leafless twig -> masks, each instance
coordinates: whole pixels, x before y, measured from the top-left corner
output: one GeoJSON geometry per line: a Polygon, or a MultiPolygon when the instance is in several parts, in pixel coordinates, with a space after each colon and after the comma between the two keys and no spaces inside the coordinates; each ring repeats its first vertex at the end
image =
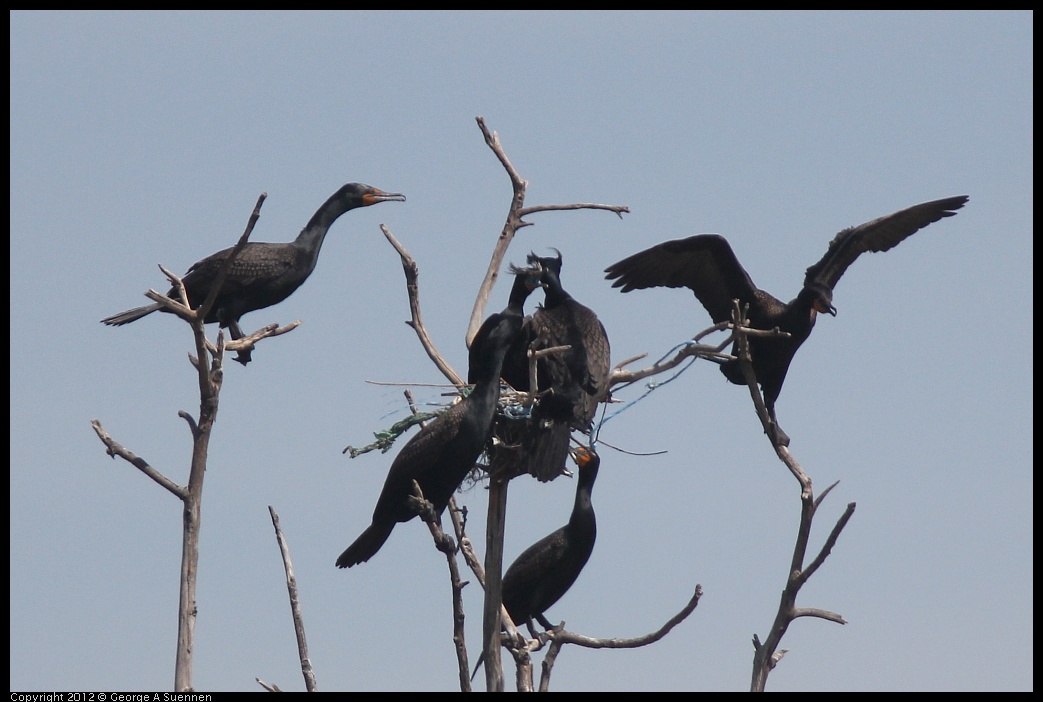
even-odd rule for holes
{"type": "Polygon", "coordinates": [[[309,655],[295,574],[289,552],[288,545],[281,529],[278,516],[273,507],[268,506],[284,566],[291,609],[301,665],[307,691],[312,692],[317,690],[316,681],[309,655]]]}

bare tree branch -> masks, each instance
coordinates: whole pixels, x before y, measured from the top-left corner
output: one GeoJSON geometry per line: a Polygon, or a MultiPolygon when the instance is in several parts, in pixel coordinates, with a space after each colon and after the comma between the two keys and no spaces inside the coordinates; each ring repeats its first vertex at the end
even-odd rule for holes
{"type": "Polygon", "coordinates": [[[524,217],[530,214],[548,211],[559,211],[585,209],[607,210],[616,213],[622,220],[622,214],[630,212],[629,207],[591,203],[572,203],[568,204],[548,205],[540,205],[521,208],[518,213],[520,217],[524,217]]]}
{"type": "MultiPolygon", "coordinates": [[[[150,290],[146,295],[189,323],[195,342],[195,354],[190,360],[197,373],[200,401],[198,421],[183,410],[178,413],[189,425],[193,439],[192,454],[187,487],[178,486],[144,461],[122,447],[107,434],[96,419],[91,423],[111,456],[119,455],[183,501],[183,536],[179,588],[178,630],[174,683],[175,692],[191,691],[192,657],[194,646],[194,627],[197,614],[196,591],[199,551],[200,509],[209,443],[217,413],[220,390],[223,382],[223,361],[225,345],[223,332],[219,330],[216,346],[206,338],[205,319],[227,275],[227,269],[246,243],[259,216],[259,210],[266,196],[262,193],[237,244],[225,261],[206,299],[197,310],[190,309],[183,281],[164,267],[160,267],[176,289],[180,302],[150,290]]],[[[248,363],[250,350],[257,339],[284,332],[266,329],[255,339],[247,339],[238,349],[240,363],[248,363]]]]}
{"type": "Polygon", "coordinates": [[[108,455],[114,458],[118,456],[135,466],[150,478],[180,499],[184,499],[186,492],[185,488],[176,484],[150,465],[143,459],[126,449],[112,438],[104,429],[99,420],[91,420],[91,424],[98,436],[105,445],[108,455]]]}
{"type": "Polygon", "coordinates": [[[801,584],[807,581],[822,564],[831,552],[840,534],[853,514],[857,504],[853,502],[847,505],[845,511],[832,530],[829,536],[826,540],[820,552],[816,557],[802,572],[800,578],[801,584]]]}
{"type": "Polygon", "coordinates": [[[317,690],[316,681],[309,655],[296,581],[288,546],[280,526],[279,518],[273,507],[269,505],[269,510],[284,566],[291,609],[301,665],[307,691],[312,692],[317,690]]]}
{"type": "Polygon", "coordinates": [[[548,632],[551,642],[559,644],[571,643],[588,648],[608,648],[617,649],[642,647],[657,642],[663,638],[674,628],[694,612],[703,593],[701,585],[697,583],[693,595],[685,606],[656,631],[641,636],[626,638],[599,638],[586,636],[565,630],[556,628],[548,632]]]}
{"type": "Polygon", "coordinates": [[[693,595],[684,608],[670,619],[657,631],[637,637],[627,638],[612,638],[608,639],[588,637],[565,630],[563,622],[545,634],[551,643],[544,658],[539,691],[548,691],[550,679],[554,664],[562,646],[567,643],[574,644],[589,648],[610,648],[617,649],[642,647],[657,642],[667,635],[671,630],[687,618],[696,608],[703,593],[701,585],[696,583],[693,595]]]}
{"type": "Polygon", "coordinates": [[[440,519],[432,504],[425,499],[418,483],[413,480],[413,495],[416,501],[421,519],[428,525],[437,549],[445,554],[450,575],[452,598],[453,622],[453,639],[458,661],[458,670],[461,692],[471,692],[469,665],[465,640],[464,623],[465,619],[462,592],[467,583],[462,581],[455,558],[456,548],[453,539],[442,530],[440,519]]]}
{"type": "Polygon", "coordinates": [[[250,216],[245,230],[229,255],[222,264],[206,298],[196,311],[196,313],[200,319],[205,319],[213,305],[226,279],[233,262],[246,245],[257,221],[259,219],[260,209],[268,194],[262,192],[257,201],[255,207],[250,216]]]}
{"type": "MultiPolygon", "coordinates": [[[[455,500],[451,499],[449,505],[449,510],[456,534],[460,552],[464,555],[465,562],[474,574],[479,584],[485,590],[485,571],[480,560],[474,550],[472,543],[465,533],[465,521],[466,509],[461,509],[456,506],[455,500]]],[[[501,605],[501,620],[502,628],[506,630],[506,635],[514,642],[513,646],[520,647],[525,645],[525,638],[516,627],[508,612],[501,605]]]]}
{"type": "Polygon", "coordinates": [[[738,360],[763,428],[778,456],[797,480],[801,490],[801,517],[786,585],[781,596],[778,611],[767,639],[762,643],[757,634],[752,637],[755,651],[750,691],[763,692],[768,676],[787,651],[778,647],[791,622],[799,617],[815,617],[841,624],[847,623],[842,616],[826,610],[796,607],[796,598],[802,586],[826,559],[854,511],[856,503],[850,503],[828,538],[822,550],[811,564],[804,566],[814,515],[822,500],[837,484],[830,485],[817,500],[814,496],[811,479],[804,471],[787,447],[780,442],[777,433],[772,430],[772,423],[763,400],[752,366],[748,343],[749,330],[744,313],[736,299],[733,314],[733,328],[738,348],[738,360]]]}
{"type": "Polygon", "coordinates": [[[411,315],[411,319],[408,323],[417,334],[423,347],[438,369],[457,387],[462,387],[466,384],[439,352],[430,338],[423,323],[420,310],[418,278],[419,272],[416,262],[385,225],[381,224],[380,227],[385,236],[400,255],[404,271],[411,315]]]}
{"type": "Polygon", "coordinates": [[[491,291],[496,282],[508,247],[519,229],[532,224],[522,220],[527,215],[542,212],[586,209],[605,210],[616,213],[620,217],[631,210],[626,206],[609,205],[590,203],[578,203],[543,205],[524,207],[525,196],[528,183],[523,179],[505,154],[497,134],[488,129],[483,118],[479,115],[476,120],[487,144],[503,166],[511,182],[513,195],[504,226],[498,239],[485,275],[479,289],[470,319],[465,339],[468,349],[474,336],[485,317],[485,311],[491,291]]]}
{"type": "Polygon", "coordinates": [[[490,293],[498,277],[504,256],[517,230],[530,224],[522,221],[520,214],[528,183],[522,179],[503,151],[497,134],[488,130],[482,117],[478,116],[476,120],[487,144],[504,167],[511,181],[513,193],[512,200],[504,226],[500,234],[485,275],[479,289],[466,333],[465,342],[469,349],[472,340],[485,317],[485,310],[490,293]]]}
{"type": "Polygon", "coordinates": [[[270,692],[283,692],[277,685],[271,684],[264,681],[259,678],[255,678],[255,681],[267,691],[270,692]]]}

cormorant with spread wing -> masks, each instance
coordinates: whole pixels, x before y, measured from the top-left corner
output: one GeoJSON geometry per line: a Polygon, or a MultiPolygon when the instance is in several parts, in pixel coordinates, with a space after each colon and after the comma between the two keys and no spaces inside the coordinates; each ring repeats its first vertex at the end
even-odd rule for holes
{"type": "MultiPolygon", "coordinates": [[[[347,183],[331,196],[316,212],[294,241],[282,243],[248,242],[234,259],[218,294],[205,319],[206,323],[218,322],[221,328],[229,328],[233,340],[244,336],[239,324],[241,315],[276,304],[284,300],[300,287],[315,269],[320,250],[329,228],[342,215],[350,210],[388,201],[405,201],[405,196],[398,193],[388,193],[363,183],[347,183]]],[[[193,264],[182,278],[191,308],[196,308],[204,302],[223,264],[232,251],[234,247],[215,253],[193,264]]],[[[104,324],[118,326],[135,321],[156,311],[168,311],[161,303],[154,303],[115,314],[102,320],[104,324]]],[[[172,287],[166,296],[179,300],[176,288],[172,287]]],[[[246,354],[242,363],[248,362],[250,354],[246,354]]]]}
{"type": "Polygon", "coordinates": [[[418,483],[425,499],[432,504],[437,514],[441,515],[453,494],[474,466],[486,445],[500,394],[500,372],[505,354],[524,323],[520,315],[496,313],[487,335],[479,342],[480,348],[473,357],[475,365],[469,374],[476,382],[468,395],[431,421],[409,440],[393,461],[374,509],[371,524],[336,560],[337,567],[346,568],[368,560],[383,546],[397,523],[411,520],[417,513],[412,501],[414,480],[418,483]]]}
{"type": "MultiPolygon", "coordinates": [[[[794,300],[784,303],[756,286],[723,237],[713,234],[704,234],[662,243],[628,257],[606,268],[606,277],[625,292],[640,288],[661,287],[686,287],[691,289],[716,323],[731,320],[732,300],[737,298],[741,305],[749,305],[749,321],[752,328],[788,332],[788,337],[749,337],[749,347],[754,373],[761,387],[771,422],[774,441],[783,446],[788,445],[790,439],[779,427],[775,412],[775,405],[794,354],[811,332],[818,312],[837,315],[832,302],[833,290],[846,269],[864,252],[887,251],[922,228],[943,218],[953,216],[968,200],[968,196],[957,196],[919,204],[840,232],[831,242],[824,256],[807,269],[803,287],[794,300]]],[[[721,366],[721,371],[731,383],[746,385],[737,361],[726,361],[721,366]]]]}

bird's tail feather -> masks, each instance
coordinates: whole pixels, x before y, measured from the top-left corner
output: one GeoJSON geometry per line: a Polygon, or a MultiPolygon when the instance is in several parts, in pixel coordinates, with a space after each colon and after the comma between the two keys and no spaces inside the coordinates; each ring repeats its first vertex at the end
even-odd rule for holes
{"type": "Polygon", "coordinates": [[[132,322],[160,309],[163,306],[159,303],[151,304],[135,308],[104,318],[101,322],[107,325],[118,326],[132,322]]]}
{"type": "Polygon", "coordinates": [[[559,420],[537,420],[534,424],[525,444],[528,472],[542,482],[553,480],[565,471],[570,446],[571,428],[567,421],[559,420]]]}
{"type": "Polygon", "coordinates": [[[478,658],[471,676],[471,681],[473,682],[478,671],[484,662],[484,649],[480,654],[478,658]]]}
{"type": "Polygon", "coordinates": [[[396,523],[392,522],[388,524],[371,524],[338,558],[335,565],[339,568],[348,568],[368,560],[377,553],[389,537],[396,523]]]}

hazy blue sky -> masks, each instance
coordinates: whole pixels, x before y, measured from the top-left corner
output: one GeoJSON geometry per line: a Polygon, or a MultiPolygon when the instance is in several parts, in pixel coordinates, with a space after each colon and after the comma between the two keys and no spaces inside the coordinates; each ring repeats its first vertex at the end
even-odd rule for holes
{"type": "MultiPolygon", "coordinates": [[[[199,413],[188,326],[163,314],[117,329],[98,324],[102,317],[145,302],[143,291],[168,287],[156,264],[178,271],[237,240],[260,192],[268,193],[253,240],[289,241],[336,188],[352,180],[407,194],[408,200],[350,213],[334,224],[313,277],[285,303],[244,317],[244,330],[302,319],[297,331],[261,344],[248,368],[229,361],[204,491],[194,682],[198,690],[256,690],[255,676],[292,690],[303,690],[281,561],[266,507],[277,509],[294,559],[312,659],[321,690],[456,690],[446,563],[419,521],[401,525],[371,562],[344,572],[333,561],[366,525],[393,454],[342,455],[405,414],[401,388],[366,381],[444,383],[410,329],[400,261],[378,229],[385,223],[418,260],[424,321],[449,363],[464,371],[466,322],[512,195],[509,180],[475,124],[482,115],[529,186],[527,205],[587,202],[627,205],[632,213],[560,212],[533,215],[507,258],[560,248],[566,289],[601,315],[617,362],[645,351],[654,359],[711,323],[688,291],[660,289],[622,295],[603,279],[604,266],[655,243],[706,231],[726,235],[757,285],[789,300],[837,231],[925,200],[967,193],[969,205],[885,254],[863,256],[836,287],[837,318],[822,319],[792,366],[777,412],[818,492],[839,480],[818,514],[813,552],[850,501],[858,508],[829,559],[802,592],[797,604],[839,612],[848,625],[798,619],[782,643],[790,651],[768,680],[768,690],[1030,690],[1033,685],[1032,13],[1026,12],[15,12],[11,25],[11,690],[169,690],[173,683],[182,505],[124,461],[109,459],[89,424],[97,418],[116,439],[179,483],[186,481],[191,439],[178,410],[199,413]]],[[[729,385],[713,364],[702,362],[604,426],[602,440],[648,458],[604,449],[594,499],[600,534],[588,568],[547,617],[587,636],[629,638],[655,630],[687,602],[697,582],[706,590],[697,612],[659,643],[639,650],[597,651],[568,647],[557,660],[555,690],[744,690],[749,688],[754,634],[767,635],[784,584],[799,515],[799,488],[764,438],[746,390],[729,385]]],[[[506,559],[568,520],[575,482],[511,483],[506,559]]],[[[457,497],[469,509],[472,538],[483,553],[486,492],[480,486],[457,497]]],[[[473,662],[481,636],[481,588],[465,588],[467,640],[473,662]]],[[[420,402],[440,401],[438,388],[417,387],[420,402]]],[[[505,305],[508,287],[498,285],[489,309],[505,305]]]]}

